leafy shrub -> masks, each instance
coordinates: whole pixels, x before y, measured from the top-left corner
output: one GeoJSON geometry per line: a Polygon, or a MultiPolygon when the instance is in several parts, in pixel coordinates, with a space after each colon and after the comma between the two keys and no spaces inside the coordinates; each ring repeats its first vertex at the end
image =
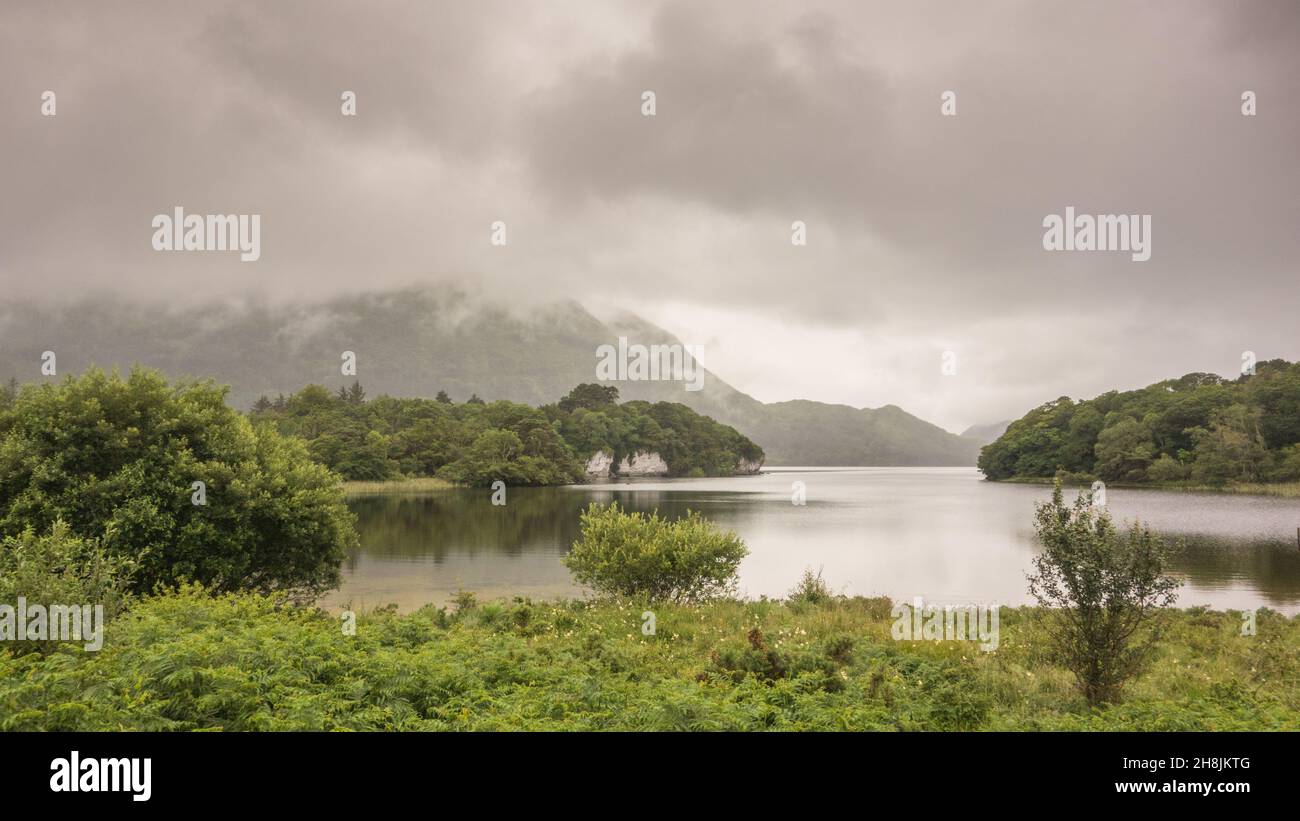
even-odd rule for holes
{"type": "Polygon", "coordinates": [[[810,568],[805,570],[800,580],[787,595],[787,601],[813,605],[819,605],[832,600],[834,596],[829,587],[822,578],[821,568],[814,574],[810,568]]]}
{"type": "Polygon", "coordinates": [[[901,726],[906,729],[921,729],[945,731],[965,731],[977,728],[985,722],[992,706],[987,684],[979,680],[970,670],[951,661],[890,652],[881,660],[885,662],[879,669],[882,681],[890,680],[891,696],[903,702],[899,707],[904,716],[901,726]]]}
{"type": "Polygon", "coordinates": [[[473,609],[478,606],[476,594],[472,591],[460,589],[455,594],[452,601],[455,606],[455,613],[460,614],[473,609]]]}
{"type": "Polygon", "coordinates": [[[737,683],[748,674],[769,682],[785,677],[789,662],[788,658],[767,645],[761,630],[754,628],[749,631],[743,644],[732,643],[724,644],[711,655],[710,661],[715,668],[737,683]]]}
{"type": "Polygon", "coordinates": [[[1055,484],[1051,502],[1036,505],[1036,531],[1044,550],[1034,558],[1035,571],[1029,578],[1031,594],[1046,607],[1048,656],[1072,671],[1082,693],[1092,705],[1117,700],[1124,682],[1140,672],[1148,660],[1157,632],[1147,628],[1157,608],[1173,604],[1180,582],[1164,573],[1169,551],[1159,536],[1134,522],[1126,538],[1117,533],[1107,511],[1093,509],[1091,494],[1080,493],[1072,507],[1064,504],[1060,482],[1055,484]]]}
{"type": "Polygon", "coordinates": [[[18,535],[30,527],[44,533],[60,518],[71,535],[100,542],[106,553],[134,562],[133,586],[140,592],[189,579],[219,591],[246,589],[293,590],[309,594],[336,586],[343,552],[356,538],[337,475],[310,460],[302,441],[282,436],[268,425],[255,426],[224,403],[225,389],[208,382],[170,384],[158,372],[135,368],[127,378],[93,369],[55,384],[27,385],[0,415],[0,535],[18,535]],[[204,482],[205,504],[195,504],[194,482],[204,482]]]}
{"type": "MultiPolygon", "coordinates": [[[[113,618],[125,608],[129,600],[130,577],[133,563],[128,559],[107,553],[98,543],[72,536],[66,523],[58,519],[45,536],[37,536],[30,527],[17,536],[6,537],[0,545],[0,603],[16,607],[20,596],[29,605],[102,606],[105,621],[113,618]]],[[[12,645],[18,653],[30,651],[47,652],[55,645],[55,641],[26,641],[20,635],[12,645]]]]}
{"type": "Polygon", "coordinates": [[[728,643],[716,649],[709,659],[714,669],[735,683],[740,683],[747,675],[770,684],[782,679],[799,679],[812,689],[827,692],[838,692],[844,689],[845,677],[841,675],[843,667],[851,661],[854,640],[850,636],[836,635],[819,644],[786,648],[772,647],[758,627],[748,631],[744,644],[728,643]]]}
{"type": "Polygon", "coordinates": [[[645,596],[653,600],[698,601],[722,595],[734,589],[738,566],[749,550],[734,532],[721,532],[697,512],[689,512],[685,518],[671,521],[656,514],[626,513],[615,502],[604,508],[594,503],[581,516],[581,536],[563,560],[578,581],[602,593],[630,596],[645,596]]]}

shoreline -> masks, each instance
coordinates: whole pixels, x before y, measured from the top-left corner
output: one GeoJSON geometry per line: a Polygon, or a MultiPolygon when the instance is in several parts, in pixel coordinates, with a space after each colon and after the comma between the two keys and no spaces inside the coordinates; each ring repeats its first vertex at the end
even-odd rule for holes
{"type": "Polygon", "coordinates": [[[453,489],[459,486],[445,480],[434,477],[416,477],[412,478],[387,480],[343,480],[342,485],[346,497],[397,493],[418,493],[439,490],[453,489]]]}
{"type": "MultiPolygon", "coordinates": [[[[1266,483],[1241,483],[1222,485],[1214,485],[1187,483],[1135,483],[1114,482],[1105,484],[1107,488],[1167,491],[1290,498],[1300,498],[1300,482],[1266,483]]],[[[984,481],[999,484],[1020,484],[1052,486],[1056,477],[1013,477],[1005,479],[994,480],[985,478],[984,481]]],[[[1062,480],[1063,487],[1088,487],[1092,482],[1078,479],[1062,480]]]]}

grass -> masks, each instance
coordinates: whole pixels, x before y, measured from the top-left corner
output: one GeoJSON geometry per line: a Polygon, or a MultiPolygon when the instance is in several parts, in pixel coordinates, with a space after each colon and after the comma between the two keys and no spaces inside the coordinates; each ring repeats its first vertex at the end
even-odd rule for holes
{"type": "Polygon", "coordinates": [[[147,599],[107,627],[105,648],[97,654],[66,645],[45,658],[0,650],[0,730],[37,730],[874,730],[1300,730],[1300,619],[1260,610],[1255,637],[1241,636],[1241,614],[1200,609],[1163,611],[1158,618],[1165,634],[1151,669],[1128,687],[1123,703],[1091,710],[1074,691],[1069,673],[1041,661],[1042,638],[1025,608],[1002,610],[999,648],[987,654],[968,642],[904,642],[892,640],[889,599],[816,596],[787,602],[725,600],[694,606],[649,605],[631,600],[533,602],[523,599],[478,603],[464,596],[457,611],[428,608],[403,616],[386,609],[359,616],[354,636],[345,634],[337,617],[247,594],[213,598],[194,588],[147,599]],[[655,634],[642,633],[645,611],[654,612],[655,634]]]}
{"type": "Polygon", "coordinates": [[[445,480],[434,477],[416,477],[402,479],[375,481],[343,481],[344,495],[351,496],[379,494],[406,493],[418,493],[451,488],[456,486],[445,480]]]}
{"type": "MultiPolygon", "coordinates": [[[[1150,482],[1134,483],[1108,482],[1107,487],[1114,488],[1151,489],[1173,491],[1200,492],[1272,496],[1291,498],[1300,498],[1300,482],[1258,483],[1233,483],[1221,485],[1204,484],[1185,481],[1178,482],[1150,482]]],[[[1001,483],[1029,484],[1050,486],[1055,481],[1054,477],[1014,477],[997,481],[1001,483]]],[[[1084,480],[1080,479],[1068,480],[1062,479],[1064,485],[1086,487],[1091,484],[1092,479],[1084,480]]]]}
{"type": "Polygon", "coordinates": [[[1222,487],[1206,485],[1199,485],[1191,484],[1182,486],[1174,485],[1162,486],[1170,489],[1178,489],[1192,491],[1222,492],[1255,495],[1277,496],[1291,498],[1300,498],[1300,482],[1288,482],[1284,483],[1239,483],[1222,487]]]}

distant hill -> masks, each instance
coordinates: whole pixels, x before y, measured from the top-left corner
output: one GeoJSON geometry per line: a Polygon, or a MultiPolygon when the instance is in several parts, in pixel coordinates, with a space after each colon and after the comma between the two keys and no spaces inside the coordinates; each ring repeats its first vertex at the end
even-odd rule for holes
{"type": "Polygon", "coordinates": [[[735,411],[715,410],[710,414],[739,430],[764,448],[770,465],[846,466],[850,465],[913,466],[972,465],[977,456],[980,444],[959,437],[892,405],[869,409],[803,400],[766,404],[758,403],[735,411]]]}
{"type": "MultiPolygon", "coordinates": [[[[557,401],[577,384],[595,381],[596,348],[625,336],[635,344],[671,344],[680,342],[665,330],[628,314],[600,318],[569,300],[525,312],[506,310],[455,292],[409,289],[286,306],[257,304],[215,305],[172,312],[109,299],[55,308],[11,302],[0,308],[0,378],[15,377],[24,382],[39,379],[42,351],[54,350],[60,374],[80,371],[92,363],[105,367],[143,363],[173,375],[212,377],[231,386],[229,401],[245,410],[261,395],[288,394],[312,382],[336,389],[360,379],[368,395],[432,397],[441,389],[460,402],[475,394],[484,400],[504,399],[536,405],[557,401]],[[339,372],[343,351],[357,354],[357,377],[339,372]]],[[[869,409],[801,400],[764,404],[732,387],[708,371],[701,391],[686,391],[680,382],[619,380],[621,400],[676,401],[734,427],[764,448],[769,465],[974,465],[981,442],[953,434],[891,406],[869,409]]]]}
{"type": "Polygon", "coordinates": [[[1012,423],[998,439],[983,448],[978,465],[989,479],[1046,478],[1064,473],[1086,481],[1098,478],[1107,482],[1212,485],[1300,482],[1300,364],[1274,359],[1257,362],[1255,372],[1230,378],[1198,371],[1129,391],[1112,390],[1086,401],[1063,397],[1044,403],[1012,423]]]}
{"type": "Polygon", "coordinates": [[[1000,422],[971,426],[961,433],[961,437],[973,440],[982,446],[997,440],[1008,428],[1012,420],[1005,420],[1000,422]]]}

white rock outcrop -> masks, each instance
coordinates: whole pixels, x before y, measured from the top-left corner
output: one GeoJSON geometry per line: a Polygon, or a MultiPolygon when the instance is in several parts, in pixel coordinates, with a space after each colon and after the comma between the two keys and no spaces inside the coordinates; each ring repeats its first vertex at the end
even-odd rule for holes
{"type": "Polygon", "coordinates": [[[588,459],[585,470],[586,475],[596,477],[609,477],[613,461],[613,457],[602,450],[599,450],[588,459]]]}
{"type": "MultiPolygon", "coordinates": [[[[596,478],[668,476],[670,467],[658,452],[639,451],[628,457],[621,458],[616,467],[612,455],[602,450],[597,450],[587,461],[585,468],[586,476],[596,478]]],[[[735,475],[757,474],[764,464],[763,460],[753,461],[741,458],[734,469],[735,475]]]]}
{"type": "Polygon", "coordinates": [[[666,476],[669,471],[666,461],[656,452],[639,451],[630,457],[624,457],[619,463],[617,472],[618,476],[666,476]]]}
{"type": "Polygon", "coordinates": [[[753,461],[741,458],[735,469],[735,473],[740,474],[755,474],[759,472],[764,463],[764,460],[753,461]]]}

